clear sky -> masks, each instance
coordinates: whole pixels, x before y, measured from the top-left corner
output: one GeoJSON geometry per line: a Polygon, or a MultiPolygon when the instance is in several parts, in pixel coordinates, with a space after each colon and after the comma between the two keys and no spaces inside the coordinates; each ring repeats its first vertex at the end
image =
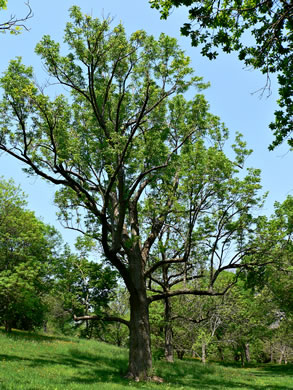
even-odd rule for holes
{"type": "MultiPolygon", "coordinates": [[[[264,97],[260,98],[259,93],[251,94],[263,87],[266,81],[265,77],[258,72],[245,69],[234,55],[222,55],[215,61],[210,61],[200,56],[199,49],[191,47],[189,39],[181,36],[179,31],[180,27],[186,19],[186,11],[182,9],[176,9],[167,21],[162,21],[157,11],[151,9],[147,0],[53,0],[49,1],[30,0],[34,15],[27,24],[31,31],[16,36],[5,34],[0,36],[1,51],[0,62],[0,70],[1,74],[7,68],[9,61],[17,56],[22,56],[24,64],[33,66],[38,80],[42,83],[47,79],[39,57],[34,52],[35,46],[44,34],[48,34],[57,41],[62,42],[63,29],[68,18],[68,9],[73,5],[79,5],[83,12],[98,17],[109,16],[114,19],[113,26],[121,21],[129,34],[139,29],[144,29],[149,33],[157,36],[162,32],[177,38],[181,46],[191,58],[197,76],[203,76],[205,81],[211,81],[211,86],[205,93],[206,97],[210,104],[211,112],[219,116],[229,129],[232,143],[236,131],[242,132],[249,148],[255,150],[247,162],[247,166],[260,168],[262,172],[262,183],[264,191],[269,191],[269,196],[262,213],[271,215],[274,201],[283,201],[288,194],[293,194],[292,168],[293,154],[285,144],[273,152],[268,152],[268,146],[273,138],[268,126],[273,119],[273,113],[276,108],[277,93],[278,88],[276,80],[272,77],[272,95],[268,98],[264,97]]],[[[0,175],[7,179],[12,177],[28,196],[29,208],[35,211],[37,216],[42,218],[46,223],[54,224],[62,233],[64,240],[72,244],[74,239],[73,232],[62,229],[56,217],[56,209],[53,204],[54,192],[54,186],[46,183],[39,178],[26,177],[21,168],[21,164],[5,155],[0,155],[0,175]]],[[[11,14],[21,17],[26,13],[26,7],[23,0],[8,0],[8,10],[0,13],[0,22],[8,19],[11,14]]]]}

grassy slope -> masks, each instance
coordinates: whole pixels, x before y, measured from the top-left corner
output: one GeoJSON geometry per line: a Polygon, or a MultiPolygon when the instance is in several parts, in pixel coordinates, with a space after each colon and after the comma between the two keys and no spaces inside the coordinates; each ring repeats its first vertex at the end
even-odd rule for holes
{"type": "Polygon", "coordinates": [[[200,362],[192,360],[176,361],[173,365],[162,362],[155,362],[155,374],[164,378],[166,382],[162,384],[150,383],[133,383],[122,377],[127,367],[127,350],[94,341],[80,340],[63,337],[51,337],[31,334],[15,331],[9,336],[0,331],[0,390],[67,390],[83,389],[112,390],[129,388],[167,390],[209,389],[220,390],[224,389],[269,390],[293,390],[293,366],[278,366],[266,365],[256,368],[225,367],[218,364],[208,364],[204,367],[200,362]]]}

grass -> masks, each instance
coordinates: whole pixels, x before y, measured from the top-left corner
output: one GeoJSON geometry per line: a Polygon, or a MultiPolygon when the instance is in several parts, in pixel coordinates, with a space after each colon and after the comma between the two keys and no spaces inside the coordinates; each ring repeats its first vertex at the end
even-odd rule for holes
{"type": "Polygon", "coordinates": [[[183,390],[195,389],[204,390],[221,390],[225,389],[240,390],[293,390],[293,365],[282,366],[274,365],[264,365],[256,367],[242,368],[227,364],[211,363],[204,366],[196,360],[188,359],[170,364],[160,360],[154,364],[155,374],[164,378],[164,384],[150,383],[134,383],[123,377],[127,367],[128,350],[93,341],[48,336],[18,331],[13,331],[11,335],[7,335],[0,329],[0,390],[73,390],[77,389],[106,390],[132,389],[183,390]]]}

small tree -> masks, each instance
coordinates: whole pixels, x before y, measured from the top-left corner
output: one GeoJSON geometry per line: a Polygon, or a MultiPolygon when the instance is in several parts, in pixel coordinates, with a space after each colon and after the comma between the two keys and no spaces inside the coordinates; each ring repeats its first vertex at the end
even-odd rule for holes
{"type": "Polygon", "coordinates": [[[176,40],[162,33],[157,41],[143,31],[134,32],[128,40],[121,24],[110,31],[109,20],[100,21],[82,13],[78,7],[71,7],[72,23],[68,23],[65,32],[65,40],[70,51],[67,56],[61,56],[59,45],[46,35],[35,49],[42,57],[50,75],[72,92],[69,99],[61,94],[51,101],[34,83],[32,68],[25,67],[19,59],[12,61],[0,84],[4,90],[1,111],[0,149],[24,163],[28,173],[38,175],[58,186],[56,201],[60,208],[60,216],[69,227],[85,234],[97,241],[104,258],[118,270],[130,295],[130,328],[129,377],[139,380],[148,378],[152,367],[149,320],[149,303],[181,294],[222,295],[229,286],[220,291],[213,288],[220,271],[231,268],[241,269],[245,255],[253,249],[249,243],[255,222],[249,210],[261,203],[256,191],[260,188],[258,171],[250,170],[244,179],[237,178],[237,174],[248,153],[239,137],[234,147],[236,155],[234,162],[223,154],[223,144],[228,134],[217,118],[208,112],[208,106],[202,95],[197,95],[189,102],[181,95],[191,86],[204,87],[200,78],[192,76],[190,60],[177,45],[176,40]],[[187,268],[191,276],[205,264],[207,259],[210,276],[209,288],[202,290],[195,289],[161,290],[151,296],[147,296],[147,280],[161,267],[167,264],[187,268]],[[160,239],[169,226],[173,226],[168,256],[163,262],[157,255],[160,250],[160,239]],[[230,247],[236,248],[237,255],[226,264],[223,257],[230,247]],[[206,212],[197,220],[198,204],[204,204],[206,212]],[[211,163],[216,174],[209,178],[205,168],[211,163]],[[217,252],[217,245],[221,240],[226,243],[221,254],[217,252]],[[210,183],[202,192],[201,179],[210,183]],[[210,151],[202,156],[202,150],[206,148],[210,151]]]}

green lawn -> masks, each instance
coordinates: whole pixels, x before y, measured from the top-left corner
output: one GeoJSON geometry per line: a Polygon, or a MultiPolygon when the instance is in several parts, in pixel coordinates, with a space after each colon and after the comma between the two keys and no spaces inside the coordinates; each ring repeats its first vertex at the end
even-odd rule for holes
{"type": "Polygon", "coordinates": [[[223,366],[214,363],[203,366],[199,361],[191,360],[177,361],[173,364],[168,364],[162,361],[155,362],[154,366],[156,375],[164,378],[165,382],[161,384],[153,383],[134,383],[122,377],[127,367],[127,350],[94,341],[45,336],[15,331],[9,337],[0,330],[0,390],[46,390],[82,389],[112,390],[130,388],[138,388],[163,390],[172,389],[182,390],[195,389],[203,390],[207,389],[260,390],[293,390],[293,366],[264,365],[260,367],[241,368],[227,365],[223,366]]]}

